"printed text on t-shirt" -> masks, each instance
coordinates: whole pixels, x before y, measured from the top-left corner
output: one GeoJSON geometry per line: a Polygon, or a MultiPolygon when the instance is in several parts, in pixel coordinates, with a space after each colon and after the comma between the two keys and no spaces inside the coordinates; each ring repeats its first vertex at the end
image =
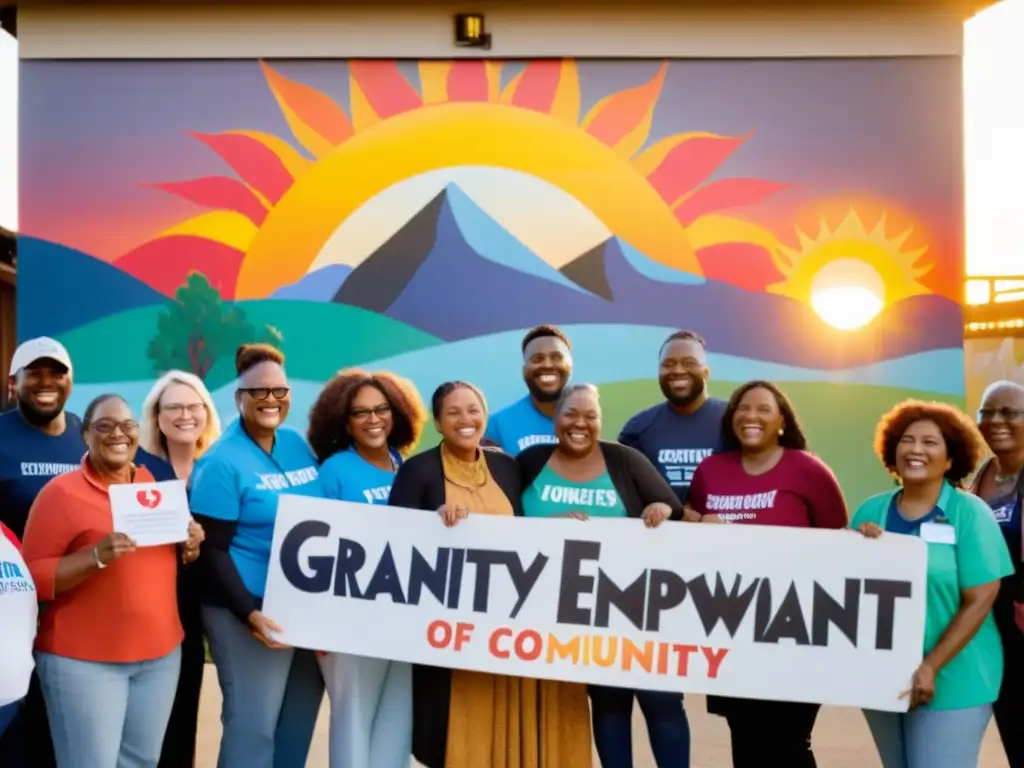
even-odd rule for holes
{"type": "Polygon", "coordinates": [[[520,452],[533,445],[546,444],[555,444],[558,442],[557,437],[551,435],[536,434],[525,436],[517,441],[517,446],[520,452]]]}
{"type": "Polygon", "coordinates": [[[19,592],[34,592],[35,590],[33,582],[26,578],[18,564],[10,561],[0,561],[0,595],[19,592]]]}
{"type": "Polygon", "coordinates": [[[612,508],[618,505],[617,493],[611,489],[600,489],[544,485],[540,497],[542,501],[559,504],[574,505],[584,507],[601,507],[612,508]]]}
{"type": "Polygon", "coordinates": [[[260,483],[256,486],[256,490],[284,490],[290,487],[300,486],[312,482],[318,478],[318,472],[315,466],[279,474],[260,474],[260,483]]]}
{"type": "Polygon", "coordinates": [[[701,448],[699,449],[660,449],[657,458],[658,462],[663,468],[667,479],[672,486],[689,486],[698,464],[713,453],[713,448],[701,448]]]}
{"type": "Polygon", "coordinates": [[[362,493],[366,499],[366,504],[386,504],[390,495],[391,485],[373,488],[363,489],[362,493]]]}
{"type": "Polygon", "coordinates": [[[21,476],[42,476],[49,477],[64,474],[78,469],[79,465],[67,463],[43,462],[22,462],[20,465],[21,476]]]}
{"type": "Polygon", "coordinates": [[[752,510],[765,510],[773,508],[778,490],[742,495],[730,495],[708,494],[705,506],[708,512],[752,510]]]}

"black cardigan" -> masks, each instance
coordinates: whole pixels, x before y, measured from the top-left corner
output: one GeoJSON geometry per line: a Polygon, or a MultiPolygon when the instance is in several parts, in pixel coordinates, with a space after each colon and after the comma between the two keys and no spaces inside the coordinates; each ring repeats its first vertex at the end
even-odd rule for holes
{"type": "MultiPolygon", "coordinates": [[[[443,768],[445,763],[451,689],[451,669],[422,665],[413,665],[413,756],[427,768],[443,768]]],[[[389,506],[435,511],[445,503],[445,481],[440,449],[435,448],[412,457],[401,466],[393,482],[389,498],[389,506]]],[[[515,515],[522,516],[521,497],[522,493],[516,461],[506,454],[485,449],[483,453],[492,477],[508,498],[515,515]]]]}
{"type": "MultiPolygon", "coordinates": [[[[601,440],[599,443],[611,481],[620,497],[629,517],[639,518],[648,505],[658,502],[668,505],[672,509],[671,520],[683,519],[683,507],[672,488],[643,454],[634,448],[614,442],[601,440]]],[[[551,458],[556,446],[551,444],[539,444],[527,448],[516,457],[522,488],[529,488],[551,458]]]]}
{"type": "MultiPolygon", "coordinates": [[[[393,482],[389,497],[389,506],[435,511],[445,503],[445,481],[440,449],[438,447],[409,458],[399,469],[393,482]]],[[[506,454],[484,449],[483,454],[492,477],[508,498],[516,516],[522,516],[521,497],[522,493],[516,461],[506,454]]]]}

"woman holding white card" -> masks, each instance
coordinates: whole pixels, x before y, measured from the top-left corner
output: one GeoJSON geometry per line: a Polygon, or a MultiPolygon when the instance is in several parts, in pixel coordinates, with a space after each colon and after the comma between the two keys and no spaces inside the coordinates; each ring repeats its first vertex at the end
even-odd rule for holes
{"type": "Polygon", "coordinates": [[[36,661],[50,722],[57,763],[63,768],[123,765],[156,767],[179,676],[182,629],[177,610],[176,581],[178,558],[190,561],[197,558],[203,530],[192,522],[187,543],[138,548],[127,535],[111,530],[112,512],[109,491],[115,485],[154,482],[151,472],[132,463],[138,446],[138,426],[127,404],[118,395],[103,395],[89,404],[82,418],[82,429],[88,452],[78,470],[54,478],[42,489],[29,513],[22,550],[41,602],[45,603],[36,643],[36,661]]]}
{"type": "Polygon", "coordinates": [[[870,538],[893,534],[919,536],[928,547],[927,602],[923,659],[904,692],[910,707],[907,713],[864,711],[885,768],[975,768],[1003,675],[1003,650],[991,611],[1003,578],[1014,570],[995,516],[983,501],[958,487],[975,469],[985,452],[984,440],[968,416],[948,404],[906,401],[884,415],[876,431],[875,450],[884,467],[901,483],[897,489],[870,498],[856,511],[850,526],[870,538]]]}

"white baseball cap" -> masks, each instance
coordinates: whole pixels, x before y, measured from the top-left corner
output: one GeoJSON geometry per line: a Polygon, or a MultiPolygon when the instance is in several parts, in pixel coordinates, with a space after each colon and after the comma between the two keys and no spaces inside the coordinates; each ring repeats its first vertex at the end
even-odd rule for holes
{"type": "Polygon", "coordinates": [[[25,341],[17,347],[12,358],[10,368],[10,375],[14,375],[35,362],[42,359],[51,359],[66,367],[70,375],[72,369],[71,358],[65,347],[57,340],[47,337],[39,337],[25,341]]]}

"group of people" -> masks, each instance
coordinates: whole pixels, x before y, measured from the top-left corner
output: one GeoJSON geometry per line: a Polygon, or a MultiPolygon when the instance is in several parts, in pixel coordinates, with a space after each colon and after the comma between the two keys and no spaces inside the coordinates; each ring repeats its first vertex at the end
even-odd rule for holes
{"type": "MultiPolygon", "coordinates": [[[[44,338],[23,343],[10,365],[17,408],[0,419],[0,660],[0,763],[18,768],[177,768],[194,765],[198,704],[207,642],[223,695],[219,768],[292,768],[305,764],[324,694],[330,701],[331,768],[407,768],[411,755],[428,768],[573,768],[591,765],[594,744],[603,768],[632,767],[631,717],[635,700],[641,708],[658,768],[689,766],[690,732],[682,695],[495,675],[286,647],[277,639],[280,628],[262,606],[278,497],[285,493],[426,510],[451,527],[472,514],[578,518],[633,518],[647,526],[723,523],[852,529],[851,536],[919,535],[928,546],[927,611],[923,661],[908,685],[908,713],[864,712],[885,768],[974,768],[993,712],[1011,768],[1024,768],[1024,587],[1021,558],[1024,447],[1024,387],[1004,381],[989,386],[975,420],[949,405],[912,401],[896,405],[878,424],[874,453],[898,482],[849,513],[834,473],[811,450],[789,398],[772,382],[751,380],[726,400],[710,397],[706,343],[696,332],[674,332],[657,352],[658,381],[665,400],[629,418],[616,441],[602,440],[602,408],[596,386],[572,383],[572,343],[557,327],[538,326],[522,342],[524,398],[491,416],[480,389],[457,379],[439,385],[426,407],[412,384],[388,372],[342,371],[327,383],[310,411],[307,435],[285,426],[292,397],[281,352],[269,346],[245,345],[236,353],[236,418],[223,431],[209,394],[199,378],[170,371],[155,384],[137,417],[115,393],[94,399],[79,418],[63,409],[72,385],[72,361],[60,343],[44,338]],[[113,484],[186,479],[193,521],[186,540],[175,546],[142,547],[112,528],[108,490],[113,484]],[[441,439],[436,447],[414,454],[430,418],[441,439]]],[[[729,724],[734,767],[816,765],[810,739],[819,705],[709,697],[708,708],[729,724]]]]}

